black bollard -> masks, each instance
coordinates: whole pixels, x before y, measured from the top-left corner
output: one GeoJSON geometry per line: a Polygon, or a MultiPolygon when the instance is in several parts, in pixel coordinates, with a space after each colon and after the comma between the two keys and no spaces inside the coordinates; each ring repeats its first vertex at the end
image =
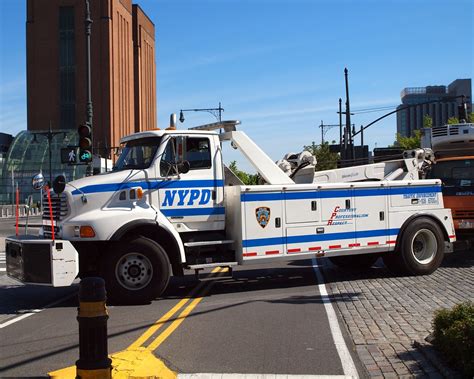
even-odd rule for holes
{"type": "Polygon", "coordinates": [[[108,315],[106,307],[106,298],[105,283],[102,278],[94,277],[89,277],[81,280],[79,292],[79,302],[78,315],[77,319],[79,324],[79,359],[76,363],[76,379],[95,379],[102,378],[107,379],[111,378],[111,361],[108,357],[107,332],[107,325],[108,315]]]}

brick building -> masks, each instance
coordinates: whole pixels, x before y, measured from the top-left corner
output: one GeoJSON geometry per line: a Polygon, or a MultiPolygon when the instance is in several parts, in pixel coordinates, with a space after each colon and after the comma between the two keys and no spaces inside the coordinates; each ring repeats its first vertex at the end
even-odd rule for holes
{"type": "MultiPolygon", "coordinates": [[[[120,137],[134,132],[157,128],[156,100],[155,30],[152,22],[138,5],[132,5],[132,0],[90,0],[92,18],[91,55],[94,147],[118,146],[120,137]]],[[[27,0],[27,20],[26,27],[27,49],[27,91],[28,131],[45,130],[51,124],[53,129],[75,129],[86,120],[86,82],[85,19],[85,0],[27,0]]]]}

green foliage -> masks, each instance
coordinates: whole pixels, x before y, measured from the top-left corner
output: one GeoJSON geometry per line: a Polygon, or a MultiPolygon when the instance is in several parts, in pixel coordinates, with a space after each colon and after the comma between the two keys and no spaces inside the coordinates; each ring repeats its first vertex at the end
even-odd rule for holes
{"type": "Polygon", "coordinates": [[[236,161],[232,161],[229,165],[229,168],[244,184],[249,185],[255,185],[259,184],[260,175],[256,174],[249,174],[243,171],[239,170],[237,166],[236,161]]]}
{"type": "Polygon", "coordinates": [[[451,117],[449,118],[448,118],[447,122],[449,125],[453,124],[457,124],[459,123],[459,119],[455,117],[451,117]]]}
{"type": "Polygon", "coordinates": [[[434,334],[434,344],[441,352],[449,363],[456,367],[468,377],[474,377],[474,303],[467,302],[456,305],[451,309],[443,309],[436,312],[433,322],[434,334]]]}
{"type": "Polygon", "coordinates": [[[427,114],[423,116],[423,127],[427,128],[431,128],[433,125],[433,121],[431,117],[427,114]]]}
{"type": "Polygon", "coordinates": [[[317,163],[315,169],[316,171],[320,171],[325,170],[337,168],[337,164],[339,157],[337,153],[330,152],[329,145],[328,141],[323,143],[324,144],[316,145],[314,140],[311,145],[304,146],[304,150],[308,151],[317,158],[317,163]]]}
{"type": "Polygon", "coordinates": [[[472,112],[469,116],[468,114],[469,122],[473,123],[474,121],[474,112],[472,112]]]}
{"type": "Polygon", "coordinates": [[[415,130],[412,136],[408,137],[403,136],[398,133],[396,135],[396,139],[395,146],[397,146],[405,150],[409,150],[413,149],[420,148],[421,144],[421,131],[419,130],[415,130]]]}

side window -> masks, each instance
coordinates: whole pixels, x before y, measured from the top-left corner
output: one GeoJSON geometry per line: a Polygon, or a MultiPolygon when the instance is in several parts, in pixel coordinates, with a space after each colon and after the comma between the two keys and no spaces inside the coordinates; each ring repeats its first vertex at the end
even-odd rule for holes
{"type": "Polygon", "coordinates": [[[208,138],[200,137],[186,137],[184,160],[186,160],[189,162],[191,170],[196,169],[206,169],[212,167],[211,160],[210,146],[210,142],[208,138]]]}
{"type": "Polygon", "coordinates": [[[187,137],[177,136],[179,137],[174,137],[169,140],[161,158],[160,167],[160,174],[164,177],[175,174],[177,169],[176,165],[184,161],[189,161],[190,170],[207,169],[212,167],[210,148],[210,142],[208,138],[202,137],[187,137]]]}

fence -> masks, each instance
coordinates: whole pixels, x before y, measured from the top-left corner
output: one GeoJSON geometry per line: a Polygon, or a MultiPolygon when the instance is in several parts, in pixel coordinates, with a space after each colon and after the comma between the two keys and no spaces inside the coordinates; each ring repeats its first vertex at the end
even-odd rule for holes
{"type": "MultiPolygon", "coordinates": [[[[19,217],[26,217],[27,215],[32,216],[38,216],[42,215],[40,208],[36,207],[29,208],[25,205],[24,204],[20,204],[18,209],[19,213],[19,217]]],[[[0,218],[15,218],[16,216],[16,207],[12,205],[3,205],[5,206],[0,206],[0,218]]]]}

